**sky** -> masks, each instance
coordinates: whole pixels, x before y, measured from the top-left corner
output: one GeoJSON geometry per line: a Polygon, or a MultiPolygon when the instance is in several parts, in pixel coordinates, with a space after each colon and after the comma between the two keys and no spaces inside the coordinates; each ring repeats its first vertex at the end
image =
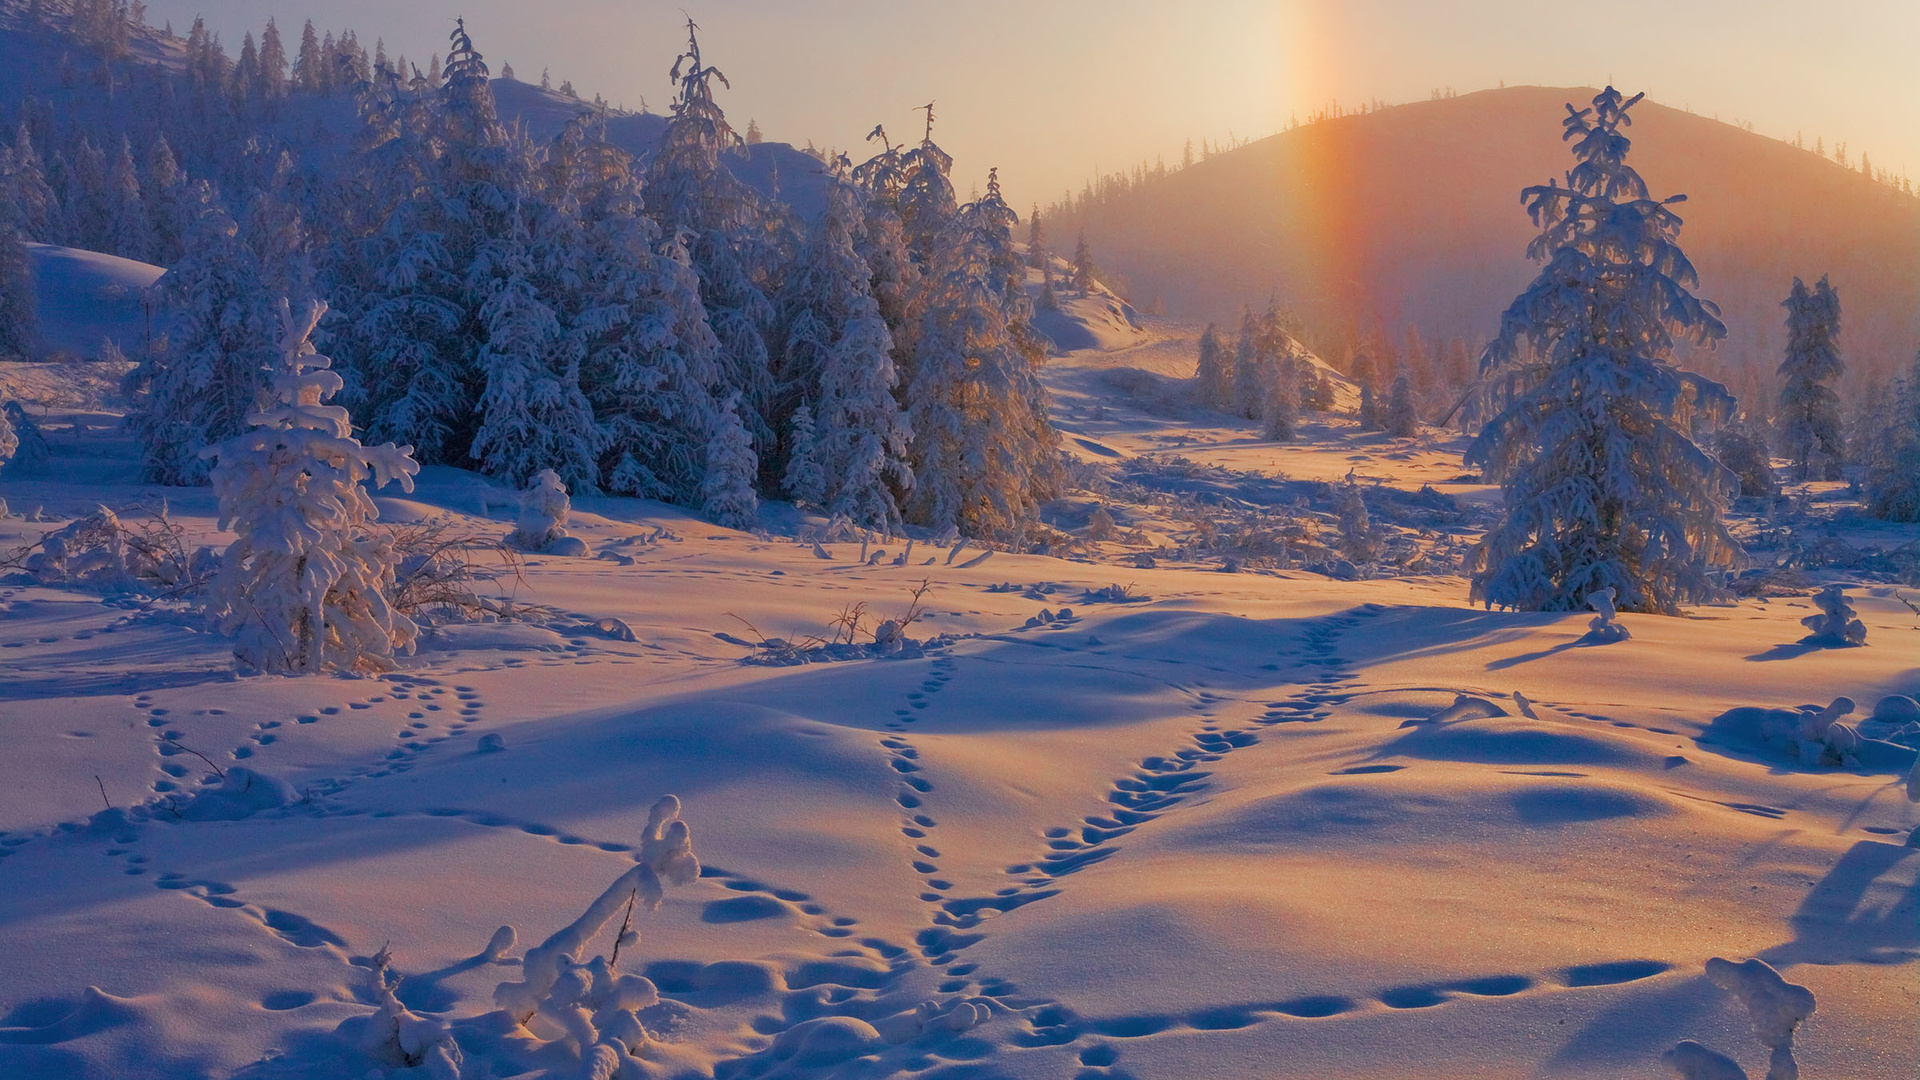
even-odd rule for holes
{"type": "Polygon", "coordinates": [[[1121,0],[705,0],[380,2],[376,0],[149,0],[148,21],[182,30],[200,13],[234,53],[244,32],[275,16],[292,47],[307,17],[321,30],[348,28],[419,61],[444,48],[453,17],[461,14],[496,74],[505,61],[522,80],[571,80],[581,95],[664,112],[671,95],[667,72],[684,41],[685,11],[700,23],[704,56],[732,80],[719,99],[738,129],[755,119],[769,139],[844,149],[860,161],[866,134],[879,122],[895,140],[920,134],[919,105],[935,102],[937,141],[956,158],[955,186],[964,196],[994,165],[1014,206],[1053,200],[1093,176],[1157,158],[1178,161],[1185,143],[1265,137],[1331,103],[1409,102],[1448,86],[1461,93],[1507,84],[1614,85],[1701,114],[1751,124],[1762,135],[1848,144],[1849,156],[1920,178],[1920,80],[1911,76],[1920,44],[1920,0],[1673,0],[1546,4],[1531,0],[1212,0],[1199,4],[1121,0]]]}

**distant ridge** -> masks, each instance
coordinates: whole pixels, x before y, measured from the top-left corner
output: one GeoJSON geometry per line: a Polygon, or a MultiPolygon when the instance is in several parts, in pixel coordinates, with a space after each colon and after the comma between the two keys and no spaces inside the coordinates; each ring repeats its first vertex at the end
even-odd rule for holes
{"type": "MultiPolygon", "coordinates": [[[[1123,280],[1133,303],[1191,317],[1230,318],[1243,302],[1263,306],[1271,290],[1326,332],[1352,321],[1363,333],[1378,320],[1396,340],[1403,326],[1479,343],[1496,331],[1499,313],[1536,270],[1524,253],[1534,230],[1518,197],[1522,187],[1562,176],[1573,158],[1559,137],[1567,101],[1586,106],[1594,89],[1516,87],[1406,105],[1307,125],[1213,157],[1093,208],[1084,221],[1070,218],[1051,223],[1057,236],[1084,226],[1099,264],[1123,280]]],[[[1794,146],[1647,100],[1635,107],[1630,160],[1658,197],[1684,193],[1682,244],[1699,269],[1702,295],[1721,303],[1730,332],[1719,359],[1731,365],[1776,363],[1784,334],[1779,304],[1795,275],[1812,279],[1829,272],[1845,303],[1844,349],[1853,368],[1883,373],[1911,358],[1920,342],[1920,201],[1794,146]]]]}

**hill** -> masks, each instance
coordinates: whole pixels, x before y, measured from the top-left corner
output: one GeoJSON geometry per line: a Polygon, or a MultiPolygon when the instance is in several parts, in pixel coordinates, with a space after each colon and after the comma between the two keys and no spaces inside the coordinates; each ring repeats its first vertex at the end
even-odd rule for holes
{"type": "MultiPolygon", "coordinates": [[[[1272,291],[1319,328],[1414,325],[1423,333],[1484,341],[1497,327],[1499,313],[1535,272],[1524,251],[1535,231],[1518,199],[1522,187],[1562,175],[1573,159],[1559,138],[1566,102],[1588,102],[1592,89],[1519,87],[1412,104],[1310,124],[1219,155],[1051,222],[1058,237],[1083,226],[1102,266],[1124,280],[1135,304],[1187,317],[1226,318],[1244,303],[1263,305],[1272,291]]],[[[1701,294],[1722,304],[1731,334],[1721,350],[1727,362],[1773,364],[1784,338],[1779,304],[1795,274],[1810,279],[1829,272],[1846,305],[1844,348],[1855,368],[1885,371],[1910,357],[1920,338],[1920,202],[1814,154],[1718,121],[1644,100],[1634,111],[1632,162],[1658,196],[1685,193],[1683,245],[1701,272],[1701,294]]]]}

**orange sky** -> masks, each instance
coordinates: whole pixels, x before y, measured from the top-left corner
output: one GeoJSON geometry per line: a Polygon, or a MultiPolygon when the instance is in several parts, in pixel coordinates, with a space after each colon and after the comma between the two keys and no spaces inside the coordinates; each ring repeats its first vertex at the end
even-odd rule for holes
{"type": "Polygon", "coordinates": [[[443,48],[453,14],[463,14],[490,62],[511,61],[521,78],[536,79],[543,67],[617,103],[663,108],[684,5],[704,26],[707,54],[734,82],[721,101],[740,127],[754,117],[771,138],[860,149],[859,140],[879,121],[897,135],[915,127],[914,105],[938,100],[938,138],[954,156],[962,195],[996,164],[1014,201],[1050,200],[1093,174],[1163,155],[1176,160],[1184,141],[1266,135],[1334,100],[1406,102],[1448,85],[1463,92],[1508,83],[1579,85],[1607,82],[1707,115],[1750,121],[1761,134],[1848,143],[1849,155],[1920,177],[1920,0],[1852,0],[1821,6],[1797,0],[1617,0],[1609,4],[1541,4],[1531,0],[1294,0],[1214,0],[1192,5],[1138,0],[714,0],[547,0],[543,3],[473,0],[443,6],[352,0],[150,0],[149,20],[184,26],[202,12],[234,51],[242,31],[274,15],[295,35],[307,16],[323,29],[350,26],[414,57],[443,48]]]}

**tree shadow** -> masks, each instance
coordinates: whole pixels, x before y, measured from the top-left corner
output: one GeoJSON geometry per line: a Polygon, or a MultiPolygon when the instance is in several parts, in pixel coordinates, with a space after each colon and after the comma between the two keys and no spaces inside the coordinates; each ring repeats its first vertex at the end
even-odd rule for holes
{"type": "Polygon", "coordinates": [[[1576,640],[1562,643],[1547,649],[1494,661],[1486,664],[1486,670],[1491,671],[1503,670],[1525,663],[1547,658],[1564,651],[1582,646],[1582,641],[1576,640]]]}
{"type": "Polygon", "coordinates": [[[1795,643],[1775,645],[1765,652],[1746,656],[1745,661],[1766,662],[1791,659],[1820,650],[1820,646],[1795,643]]]}

